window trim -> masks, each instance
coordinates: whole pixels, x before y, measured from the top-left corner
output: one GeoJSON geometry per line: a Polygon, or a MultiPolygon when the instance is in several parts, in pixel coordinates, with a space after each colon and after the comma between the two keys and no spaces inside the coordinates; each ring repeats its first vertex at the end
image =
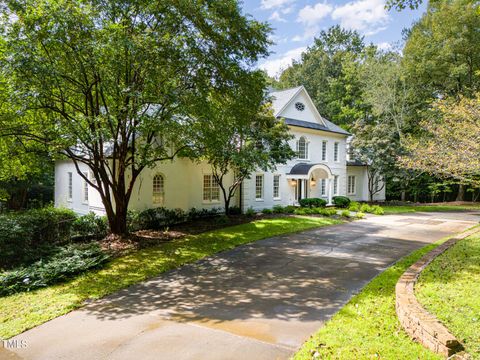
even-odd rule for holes
{"type": "Polygon", "coordinates": [[[152,205],[157,205],[161,206],[165,204],[165,176],[161,173],[156,173],[152,178],[152,205]],[[155,201],[156,194],[155,193],[155,180],[158,176],[162,179],[161,184],[161,191],[160,191],[158,196],[161,196],[161,201],[157,202],[158,201],[155,201]]]}
{"type": "MultiPolygon", "coordinates": [[[[89,190],[89,186],[88,182],[84,179],[82,179],[83,181],[82,202],[82,204],[84,204],[88,205],[89,201],[88,190],[89,190]]],[[[83,174],[87,179],[88,177],[88,172],[83,172],[83,174]]]]}
{"type": "Polygon", "coordinates": [[[334,162],[340,162],[339,157],[340,159],[339,153],[340,151],[339,146],[339,142],[337,141],[335,142],[334,143],[334,162]]]}
{"type": "Polygon", "coordinates": [[[256,174],[255,177],[255,201],[264,201],[264,197],[265,193],[264,192],[264,174],[256,174]],[[261,178],[261,198],[257,197],[257,185],[258,187],[257,180],[259,178],[261,178]]]}
{"type": "Polygon", "coordinates": [[[280,183],[281,175],[279,174],[273,174],[273,179],[272,184],[273,182],[272,190],[273,200],[281,200],[280,183]],[[277,183],[278,196],[275,196],[275,181],[276,177],[278,180],[278,185],[277,183]]]}
{"type": "Polygon", "coordinates": [[[309,160],[309,142],[307,138],[303,135],[302,134],[296,142],[296,155],[297,159],[302,160],[309,160]],[[305,143],[304,148],[304,157],[300,157],[300,140],[302,140],[302,138],[305,143]]]}
{"type": "Polygon", "coordinates": [[[356,175],[348,175],[347,182],[347,194],[350,195],[356,195],[356,175]],[[353,191],[351,192],[350,193],[350,189],[351,187],[353,191]],[[350,182],[350,179],[353,179],[353,182],[350,182]],[[353,186],[350,186],[351,185],[353,186]]]}
{"type": "Polygon", "coordinates": [[[67,172],[67,201],[72,202],[73,200],[73,172],[69,172],[71,171],[67,172]]]}
{"type": "Polygon", "coordinates": [[[207,204],[215,204],[220,203],[220,188],[213,175],[213,174],[209,173],[211,174],[203,174],[202,181],[202,203],[207,204]],[[208,187],[209,191],[210,194],[209,199],[205,199],[206,188],[205,185],[205,177],[210,177],[210,186],[208,187]],[[216,185],[218,192],[218,199],[212,199],[212,191],[215,187],[214,183],[216,183],[216,185]]]}
{"type": "Polygon", "coordinates": [[[326,140],[322,140],[321,155],[321,161],[326,162],[328,161],[328,141],[326,140]]]}

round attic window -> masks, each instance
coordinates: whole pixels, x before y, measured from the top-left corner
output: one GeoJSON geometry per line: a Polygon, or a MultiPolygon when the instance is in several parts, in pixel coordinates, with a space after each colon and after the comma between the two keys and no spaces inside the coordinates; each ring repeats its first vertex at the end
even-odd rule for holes
{"type": "Polygon", "coordinates": [[[298,102],[296,103],[295,104],[295,108],[299,111],[303,111],[305,109],[305,105],[303,103],[299,102],[298,102]]]}

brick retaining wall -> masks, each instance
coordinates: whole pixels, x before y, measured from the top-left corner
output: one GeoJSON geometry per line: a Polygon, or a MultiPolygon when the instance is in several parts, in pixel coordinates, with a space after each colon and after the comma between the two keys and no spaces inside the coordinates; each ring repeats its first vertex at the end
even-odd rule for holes
{"type": "Polygon", "coordinates": [[[414,288],[421,271],[434,259],[458,241],[467,237],[478,231],[478,229],[473,229],[457,236],[449,240],[436,248],[427,254],[409,268],[400,278],[396,285],[396,311],[399,319],[406,332],[416,341],[433,351],[446,357],[448,357],[463,351],[463,346],[436,317],[426,311],[417,300],[414,293],[414,288]]]}

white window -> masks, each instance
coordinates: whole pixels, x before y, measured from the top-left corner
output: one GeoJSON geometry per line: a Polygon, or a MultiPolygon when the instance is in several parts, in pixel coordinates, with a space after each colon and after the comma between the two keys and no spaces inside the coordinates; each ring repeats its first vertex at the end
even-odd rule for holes
{"type": "Polygon", "coordinates": [[[280,197],[280,175],[274,175],[273,178],[273,198],[275,199],[279,199],[280,197]]]}
{"type": "Polygon", "coordinates": [[[321,179],[321,194],[322,196],[326,195],[326,179],[321,179]]]}
{"type": "Polygon", "coordinates": [[[327,159],[327,141],[322,141],[322,150],[321,157],[322,161],[326,161],[327,159]]]}
{"type": "Polygon", "coordinates": [[[300,159],[308,159],[308,143],[305,137],[302,136],[297,142],[297,150],[296,148],[297,153],[297,157],[300,159]]]}
{"type": "Polygon", "coordinates": [[[347,193],[351,195],[355,194],[356,190],[356,177],[351,175],[349,177],[348,175],[347,189],[347,193]]]}
{"type": "Polygon", "coordinates": [[[334,144],[334,161],[337,162],[339,161],[339,144],[340,143],[336,142],[334,144]]]}
{"type": "Polygon", "coordinates": [[[152,200],[153,204],[163,204],[164,202],[165,190],[165,185],[164,178],[162,175],[158,174],[154,176],[152,184],[152,200]]]}
{"type": "Polygon", "coordinates": [[[256,200],[263,200],[263,180],[264,178],[262,174],[258,175],[256,175],[255,182],[255,190],[256,200]]]}
{"type": "Polygon", "coordinates": [[[73,196],[73,174],[72,172],[68,172],[68,200],[72,200],[73,196]]]}
{"type": "Polygon", "coordinates": [[[338,195],[338,185],[339,177],[340,176],[336,175],[334,177],[333,189],[333,193],[334,195],[338,195]]]}
{"type": "MultiPolygon", "coordinates": [[[[88,194],[88,183],[84,178],[83,187],[83,203],[88,204],[88,199],[89,201],[88,194]]],[[[88,179],[88,172],[85,172],[83,173],[84,177],[88,179]]]]}
{"type": "Polygon", "coordinates": [[[213,175],[209,174],[210,175],[204,175],[203,188],[203,199],[204,201],[213,202],[218,202],[220,199],[220,195],[219,186],[216,180],[213,175]]]}

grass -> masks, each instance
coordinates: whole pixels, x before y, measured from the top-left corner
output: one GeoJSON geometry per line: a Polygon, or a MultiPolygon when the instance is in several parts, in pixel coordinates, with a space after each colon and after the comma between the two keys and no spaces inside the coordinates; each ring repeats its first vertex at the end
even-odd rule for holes
{"type": "Polygon", "coordinates": [[[234,248],[239,245],[282,234],[295,232],[317,227],[341,223],[341,221],[332,219],[316,217],[284,217],[280,218],[260,220],[249,223],[212,231],[169,242],[155,247],[143,249],[125,256],[114,259],[102,269],[88,272],[65,283],[26,293],[21,293],[6,297],[0,298],[0,338],[6,339],[79,307],[88,299],[97,299],[121,289],[155,276],[161,273],[218,252],[234,248]]]}
{"type": "Polygon", "coordinates": [[[396,316],[395,307],[395,286],[400,276],[404,273],[406,269],[428,252],[446,240],[446,238],[434,244],[427,245],[405,257],[376,277],[358,294],[354,297],[316,333],[310,338],[294,356],[294,360],[313,359],[413,359],[442,359],[421,345],[412,341],[404,331],[396,316]]]}
{"type": "Polygon", "coordinates": [[[416,287],[416,296],[425,308],[443,322],[447,327],[465,346],[466,350],[475,359],[480,359],[480,269],[480,234],[477,233],[457,243],[433,261],[422,273],[416,287]]]}
{"type": "Polygon", "coordinates": [[[390,206],[382,206],[386,214],[414,213],[415,212],[431,212],[454,211],[476,210],[480,210],[480,205],[476,204],[475,205],[470,205],[412,205],[390,206]]]}

